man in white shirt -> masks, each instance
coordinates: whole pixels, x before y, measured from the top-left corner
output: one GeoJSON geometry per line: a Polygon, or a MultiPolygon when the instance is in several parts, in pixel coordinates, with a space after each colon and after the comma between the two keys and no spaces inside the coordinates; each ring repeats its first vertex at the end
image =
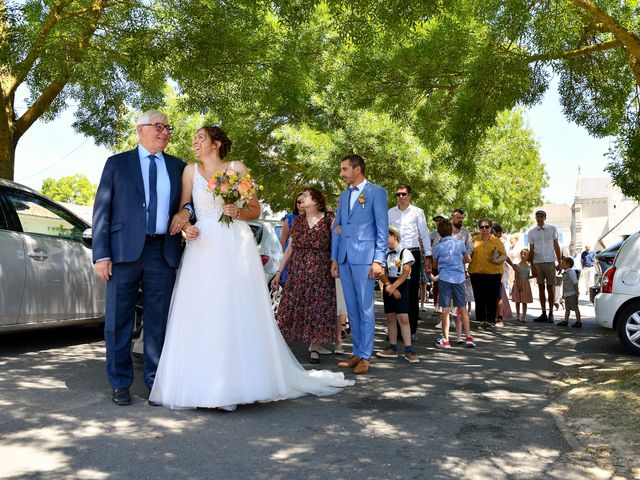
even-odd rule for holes
{"type": "Polygon", "coordinates": [[[412,340],[416,340],[419,315],[419,293],[420,269],[424,267],[427,273],[431,272],[431,241],[423,210],[410,204],[412,196],[412,188],[405,184],[401,184],[396,187],[396,195],[397,206],[390,209],[388,213],[388,224],[397,226],[400,232],[400,248],[405,248],[411,251],[415,260],[412,266],[408,287],[409,291],[409,318],[412,340]],[[420,245],[421,241],[424,254],[424,265],[420,245]]]}
{"type": "Polygon", "coordinates": [[[535,318],[533,322],[546,322],[553,323],[554,292],[555,282],[555,273],[560,270],[561,253],[558,241],[558,233],[556,227],[545,224],[546,214],[545,210],[537,210],[535,215],[537,226],[529,231],[528,236],[530,247],[530,259],[532,270],[532,274],[536,276],[539,290],[539,296],[542,313],[539,317],[535,318]],[[548,295],[549,313],[547,317],[545,301],[545,282],[546,284],[546,291],[548,295]]]}

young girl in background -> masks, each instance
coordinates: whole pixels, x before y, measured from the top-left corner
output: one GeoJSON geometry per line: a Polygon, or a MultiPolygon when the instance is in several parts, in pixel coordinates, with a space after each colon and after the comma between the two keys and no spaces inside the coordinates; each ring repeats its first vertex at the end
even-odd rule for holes
{"type": "Polygon", "coordinates": [[[525,248],[520,251],[520,261],[516,266],[517,268],[514,277],[514,281],[512,291],[512,299],[515,303],[516,309],[516,320],[520,322],[526,322],[526,318],[527,304],[532,303],[533,299],[532,293],[529,280],[534,277],[531,274],[531,270],[528,262],[529,258],[529,250],[525,248]],[[520,305],[522,305],[522,317],[520,317],[520,305]]]}

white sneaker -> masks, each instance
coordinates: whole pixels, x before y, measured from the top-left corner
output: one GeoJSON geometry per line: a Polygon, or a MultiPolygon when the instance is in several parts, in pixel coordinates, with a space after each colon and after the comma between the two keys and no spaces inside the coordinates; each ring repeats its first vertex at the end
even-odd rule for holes
{"type": "Polygon", "coordinates": [[[440,329],[442,328],[442,322],[440,322],[433,328],[440,329]]]}
{"type": "MultiPolygon", "coordinates": [[[[319,348],[315,350],[321,355],[328,355],[333,353],[332,351],[323,347],[319,347],[319,348]]],[[[309,346],[308,351],[311,352],[311,346],[309,346]]]]}
{"type": "Polygon", "coordinates": [[[465,339],[461,336],[463,335],[458,335],[456,340],[456,344],[465,344],[465,339]]]}

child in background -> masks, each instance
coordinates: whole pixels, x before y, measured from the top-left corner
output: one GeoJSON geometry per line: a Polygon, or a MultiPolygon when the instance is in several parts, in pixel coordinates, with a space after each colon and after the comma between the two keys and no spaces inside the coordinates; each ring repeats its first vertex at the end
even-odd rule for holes
{"type": "Polygon", "coordinates": [[[516,269],[514,277],[514,281],[512,289],[512,299],[515,303],[516,309],[516,320],[523,323],[526,322],[527,305],[533,302],[532,292],[529,280],[535,278],[531,273],[530,266],[528,262],[529,258],[529,250],[525,248],[520,251],[520,262],[516,265],[516,269]],[[520,307],[522,304],[522,317],[520,317],[520,307]]]}
{"type": "Polygon", "coordinates": [[[579,290],[577,274],[573,268],[574,262],[572,258],[568,257],[563,257],[561,261],[561,268],[563,269],[562,280],[562,294],[564,302],[565,313],[563,321],[556,324],[559,326],[567,326],[571,310],[575,312],[576,320],[571,326],[577,328],[581,328],[581,318],[578,303],[579,290]]]}
{"type": "Polygon", "coordinates": [[[452,225],[450,220],[443,219],[438,222],[438,233],[441,237],[441,241],[434,247],[432,260],[436,263],[438,268],[440,304],[442,308],[442,337],[436,341],[436,347],[443,348],[450,348],[449,335],[449,324],[451,300],[462,316],[462,322],[466,337],[465,345],[469,348],[477,347],[471,335],[468,314],[466,307],[466,299],[464,287],[465,279],[465,272],[464,263],[469,263],[471,259],[464,244],[452,237],[452,225]]]}
{"type": "Polygon", "coordinates": [[[410,279],[411,267],[415,260],[411,251],[399,248],[400,232],[397,226],[389,226],[388,249],[385,272],[380,276],[381,289],[383,293],[384,311],[386,313],[389,344],[385,350],[377,352],[377,356],[383,358],[397,358],[399,354],[397,345],[398,327],[399,323],[404,344],[404,359],[411,363],[418,363],[419,359],[414,352],[411,343],[411,336],[408,312],[409,305],[408,278],[410,279]]]}

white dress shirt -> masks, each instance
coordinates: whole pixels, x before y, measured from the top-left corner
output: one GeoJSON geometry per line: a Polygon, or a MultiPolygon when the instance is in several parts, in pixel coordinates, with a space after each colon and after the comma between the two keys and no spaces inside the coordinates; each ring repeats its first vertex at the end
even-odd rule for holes
{"type": "Polygon", "coordinates": [[[556,256],[554,248],[554,240],[558,240],[558,234],[555,226],[545,224],[541,227],[537,226],[530,230],[528,234],[528,242],[534,246],[534,258],[532,259],[533,263],[537,263],[556,262],[556,256]]]}
{"type": "Polygon", "coordinates": [[[350,212],[352,208],[353,210],[354,204],[361,193],[362,193],[363,189],[367,182],[366,178],[365,180],[358,185],[353,189],[350,189],[350,212]]]}
{"type": "Polygon", "coordinates": [[[431,256],[431,241],[423,210],[410,204],[405,210],[401,210],[398,206],[391,208],[388,213],[388,219],[389,225],[394,225],[399,228],[401,238],[400,247],[405,248],[420,248],[419,238],[422,242],[425,256],[431,256]]]}

